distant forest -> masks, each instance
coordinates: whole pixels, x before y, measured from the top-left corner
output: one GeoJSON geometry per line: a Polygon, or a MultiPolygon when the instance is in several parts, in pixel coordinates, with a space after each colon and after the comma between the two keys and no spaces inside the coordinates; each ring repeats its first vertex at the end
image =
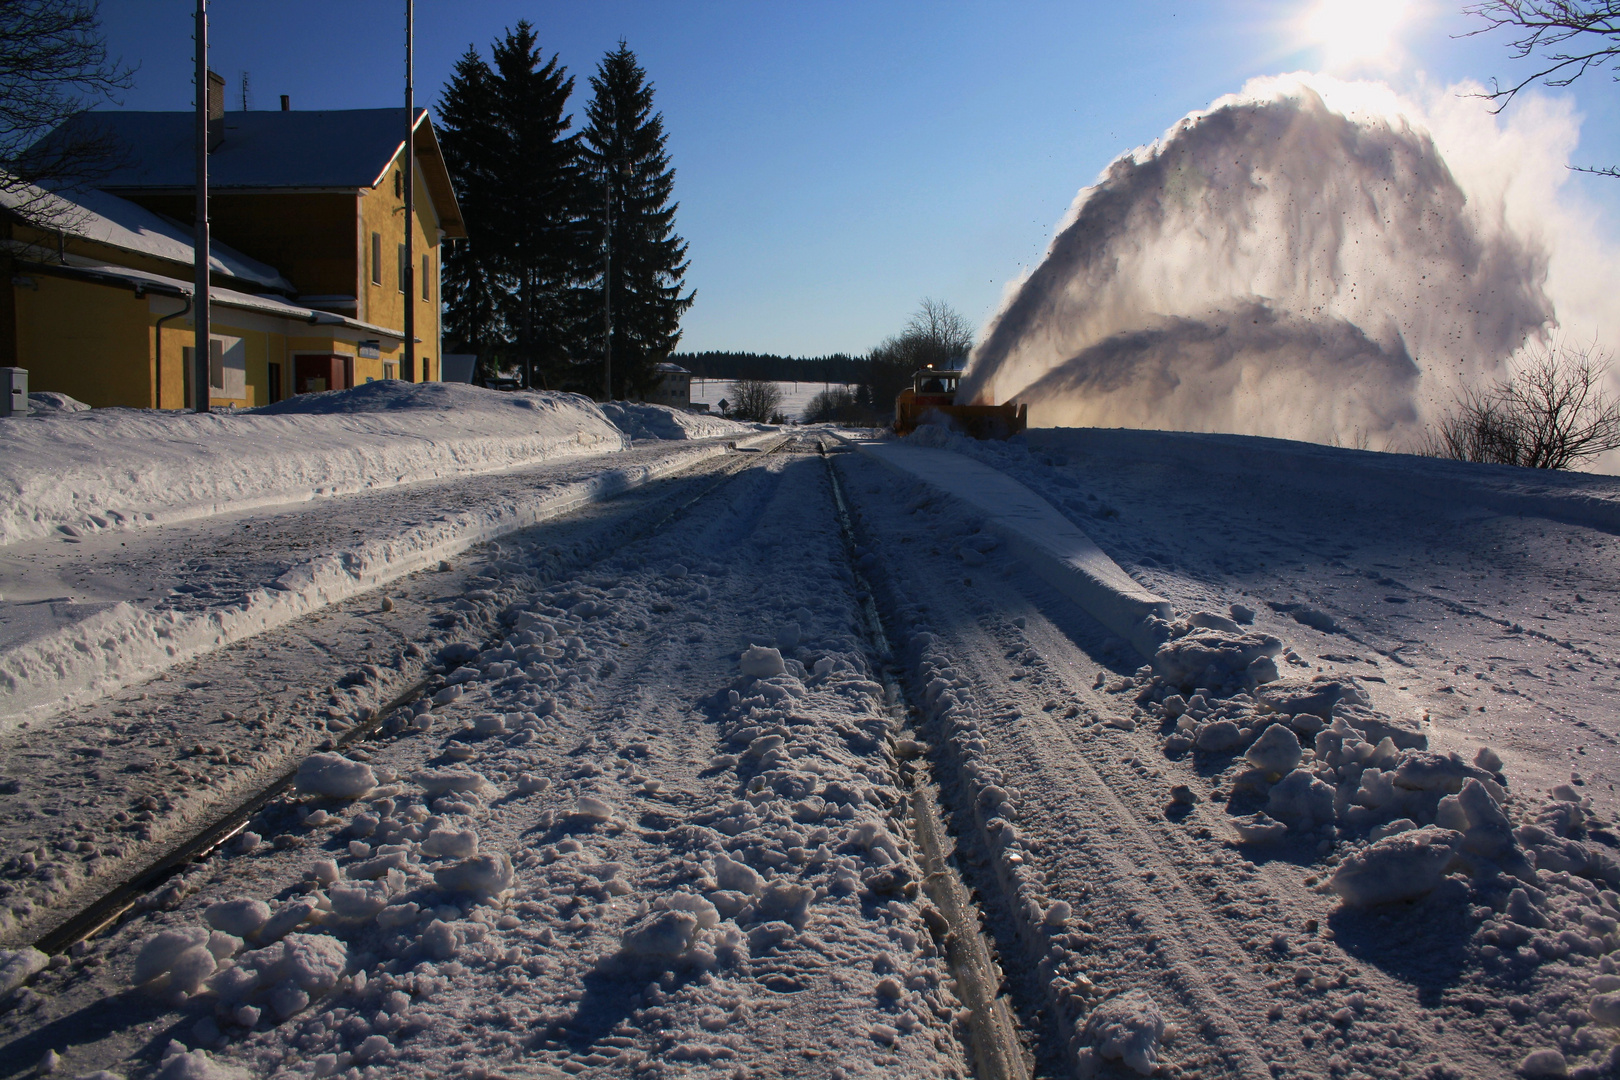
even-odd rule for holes
{"type": "Polygon", "coordinates": [[[670,361],[688,369],[696,377],[710,379],[752,379],[791,382],[827,382],[852,384],[869,382],[872,370],[870,357],[839,354],[810,358],[787,357],[768,354],[711,351],[695,353],[678,353],[670,356],[670,361]]]}

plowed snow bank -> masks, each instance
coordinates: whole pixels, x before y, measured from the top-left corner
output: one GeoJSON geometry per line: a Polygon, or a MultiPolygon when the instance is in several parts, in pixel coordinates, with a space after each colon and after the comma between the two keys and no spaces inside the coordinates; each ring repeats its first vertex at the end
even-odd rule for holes
{"type": "Polygon", "coordinates": [[[345,390],[299,396],[252,411],[194,414],[124,408],[0,419],[0,545],[59,533],[71,539],[83,533],[204,517],[220,512],[356,492],[414,481],[493,471],[547,459],[622,450],[628,441],[595,404],[580,395],[549,393],[499,393],[461,384],[384,381],[345,390]]]}

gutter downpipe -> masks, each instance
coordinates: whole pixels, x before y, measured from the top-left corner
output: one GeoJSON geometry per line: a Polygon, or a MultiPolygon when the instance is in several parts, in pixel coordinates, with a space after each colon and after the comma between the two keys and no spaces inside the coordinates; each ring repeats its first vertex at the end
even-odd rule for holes
{"type": "Polygon", "coordinates": [[[162,346],[161,329],[165,321],[187,315],[192,309],[192,296],[185,295],[182,310],[158,318],[154,324],[155,338],[155,354],[154,407],[162,410],[162,346]]]}

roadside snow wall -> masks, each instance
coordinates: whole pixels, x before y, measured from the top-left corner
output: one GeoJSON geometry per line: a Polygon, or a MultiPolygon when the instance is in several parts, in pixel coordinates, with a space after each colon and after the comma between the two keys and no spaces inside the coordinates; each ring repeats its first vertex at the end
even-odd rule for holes
{"type": "Polygon", "coordinates": [[[619,401],[603,405],[604,414],[631,439],[685,440],[729,436],[750,436],[767,429],[765,425],[740,422],[709,414],[692,412],[668,406],[641,402],[619,401]]]}
{"type": "Polygon", "coordinates": [[[623,450],[629,441],[594,402],[576,394],[502,393],[461,384],[383,381],[346,390],[302,395],[255,410],[198,414],[127,409],[103,409],[0,420],[0,546],[55,534],[70,538],[97,530],[133,528],[452,476],[495,471],[550,459],[623,450]]]}

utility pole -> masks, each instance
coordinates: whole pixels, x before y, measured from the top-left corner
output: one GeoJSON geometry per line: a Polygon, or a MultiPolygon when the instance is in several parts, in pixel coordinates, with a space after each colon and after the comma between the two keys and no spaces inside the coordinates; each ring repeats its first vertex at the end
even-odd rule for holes
{"type": "Polygon", "coordinates": [[[194,325],[193,372],[194,408],[197,413],[209,412],[211,379],[210,375],[209,262],[210,240],[208,185],[209,127],[209,94],[207,24],[207,0],[197,0],[195,34],[196,56],[195,172],[194,301],[193,321],[194,325]]]}
{"type": "Polygon", "coordinates": [[[612,170],[613,152],[617,137],[616,99],[610,96],[609,103],[611,111],[610,134],[603,160],[605,203],[604,268],[604,402],[613,401],[611,374],[612,347],[611,259],[613,203],[612,198],[612,170]]]}
{"type": "Polygon", "coordinates": [[[415,323],[414,224],[414,113],[412,48],[414,0],[406,0],[405,41],[405,103],[406,125],[404,159],[405,255],[402,275],[404,288],[404,358],[402,373],[406,381],[415,383],[415,323]]]}

